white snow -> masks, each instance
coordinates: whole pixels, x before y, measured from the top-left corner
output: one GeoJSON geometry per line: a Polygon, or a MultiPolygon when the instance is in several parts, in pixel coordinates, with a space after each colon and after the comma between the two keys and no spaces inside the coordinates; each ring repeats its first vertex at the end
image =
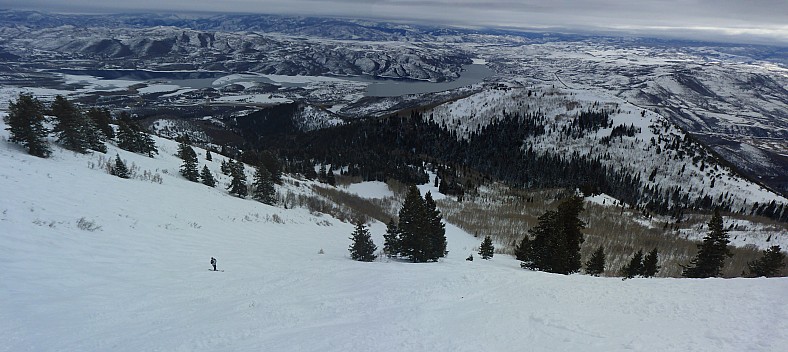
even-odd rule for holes
{"type": "Polygon", "coordinates": [[[147,86],[136,90],[141,94],[147,94],[167,92],[171,92],[178,91],[181,87],[181,86],[170,84],[151,84],[147,86]]]}
{"type": "MultiPolygon", "coordinates": [[[[522,270],[513,258],[498,254],[491,260],[464,261],[481,241],[447,223],[449,255],[438,263],[414,264],[386,259],[364,264],[347,258],[352,225],[302,209],[283,209],[229,196],[226,191],[227,177],[219,173],[220,155],[207,162],[199,148],[200,167],[207,164],[220,182],[215,189],[187,181],[178,175],[177,143],[156,138],[161,153],[152,159],[109,147],[108,155],[80,155],[57,148],[50,159],[28,156],[20,147],[8,142],[4,123],[0,133],[0,252],[4,268],[0,272],[0,351],[524,351],[780,351],[788,344],[788,308],[784,303],[788,279],[621,279],[556,275],[522,270]],[[109,175],[96,165],[117,153],[135,170],[139,178],[126,180],[109,175]],[[224,272],[209,272],[212,255],[224,272]],[[162,183],[145,180],[145,172],[161,177],[162,183]]],[[[374,242],[381,248],[384,224],[372,224],[374,242]]],[[[374,191],[368,185],[358,187],[357,192],[374,191]]]]}
{"type": "Polygon", "coordinates": [[[364,182],[352,184],[348,186],[344,190],[348,192],[365,198],[380,199],[394,196],[394,193],[391,191],[386,183],[379,181],[367,181],[369,182],[364,182]]]}

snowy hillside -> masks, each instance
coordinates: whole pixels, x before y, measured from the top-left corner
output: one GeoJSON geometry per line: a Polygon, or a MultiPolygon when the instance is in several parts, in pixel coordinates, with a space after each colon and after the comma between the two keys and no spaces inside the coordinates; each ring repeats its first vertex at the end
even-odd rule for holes
{"type": "MultiPolygon", "coordinates": [[[[621,170],[638,177],[643,188],[650,187],[664,199],[672,199],[672,203],[686,206],[707,199],[709,203],[726,206],[735,212],[747,213],[755,203],[763,204],[774,201],[778,204],[788,204],[788,199],[737,175],[729,168],[724,166],[696,142],[661,115],[626,102],[604,91],[554,88],[538,86],[530,88],[521,87],[489,88],[479,93],[434,108],[424,114],[425,118],[431,118],[443,127],[455,131],[459,138],[465,138],[502,118],[506,114],[532,115],[531,119],[544,126],[545,133],[533,135],[524,141],[523,148],[541,154],[553,154],[568,158],[575,154],[593,159],[599,158],[604,165],[621,170]],[[596,129],[583,129],[578,127],[578,115],[589,111],[609,114],[609,122],[596,129]],[[680,189],[681,200],[672,194],[680,189]]],[[[649,198],[644,196],[643,203],[649,202],[649,198]]]]}
{"type": "MultiPolygon", "coordinates": [[[[2,124],[0,147],[0,257],[5,265],[0,274],[0,351],[513,351],[517,350],[650,351],[777,351],[788,343],[788,309],[780,304],[788,287],[788,279],[635,279],[599,278],[580,275],[564,276],[522,270],[513,258],[497,254],[491,261],[464,261],[479,240],[447,224],[449,256],[437,264],[414,264],[384,260],[365,264],[348,259],[351,225],[301,209],[281,209],[229,196],[224,188],[228,181],[219,171],[221,155],[205,162],[204,151],[197,149],[201,165],[207,164],[221,182],[215,190],[178,176],[177,143],[157,138],[160,154],[152,159],[109,146],[108,154],[79,155],[56,147],[51,159],[32,158],[10,142],[2,124]],[[100,165],[118,152],[137,176],[127,181],[107,174],[100,165]],[[208,271],[211,256],[218,258],[219,272],[208,271]]],[[[384,225],[372,225],[373,239],[381,248],[384,225]]],[[[290,184],[292,192],[310,192],[290,184]]],[[[367,187],[354,187],[353,191],[363,193],[367,187]]]]}

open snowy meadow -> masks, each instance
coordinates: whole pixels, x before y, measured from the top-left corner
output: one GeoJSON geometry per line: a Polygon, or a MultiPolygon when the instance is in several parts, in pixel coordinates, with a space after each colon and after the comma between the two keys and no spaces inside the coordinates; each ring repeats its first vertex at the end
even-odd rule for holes
{"type": "MultiPolygon", "coordinates": [[[[219,172],[221,155],[206,162],[204,150],[196,149],[201,165],[207,165],[220,182],[216,189],[187,181],[178,174],[177,143],[156,138],[160,154],[151,159],[109,146],[108,154],[78,154],[55,147],[50,159],[35,158],[10,141],[3,123],[0,146],[0,351],[547,351],[784,351],[788,343],[788,279],[631,279],[557,275],[520,269],[518,260],[499,254],[491,260],[464,260],[482,241],[447,223],[448,256],[437,263],[416,264],[386,259],[368,263],[350,260],[348,250],[352,225],[301,208],[285,209],[227,195],[227,178],[219,172]],[[137,176],[128,180],[109,175],[102,166],[117,153],[137,176]],[[210,271],[209,258],[217,257],[219,272],[210,271]]],[[[374,242],[381,248],[385,225],[370,224],[374,242]]],[[[354,187],[353,192],[363,195],[365,187],[354,187]]],[[[304,181],[301,192],[310,192],[304,181]]]]}

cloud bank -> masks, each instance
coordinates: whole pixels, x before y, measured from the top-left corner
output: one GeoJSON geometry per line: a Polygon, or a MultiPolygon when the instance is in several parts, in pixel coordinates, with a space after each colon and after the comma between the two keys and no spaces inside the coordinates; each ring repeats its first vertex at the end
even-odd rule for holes
{"type": "Polygon", "coordinates": [[[788,45],[788,0],[633,0],[629,1],[609,0],[437,0],[230,0],[34,0],[0,0],[0,8],[29,9],[58,12],[214,12],[337,16],[409,21],[431,24],[470,26],[488,26],[530,29],[547,29],[577,31],[612,32],[624,34],[684,37],[690,39],[708,39],[788,45]]]}

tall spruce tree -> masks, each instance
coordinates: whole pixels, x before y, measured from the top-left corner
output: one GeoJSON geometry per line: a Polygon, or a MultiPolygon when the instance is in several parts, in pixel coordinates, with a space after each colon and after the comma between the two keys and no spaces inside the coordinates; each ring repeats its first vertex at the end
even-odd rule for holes
{"type": "Polygon", "coordinates": [[[633,278],[639,275],[642,275],[643,271],[643,252],[640,248],[633,256],[628,264],[621,268],[621,275],[627,278],[633,278]]]}
{"type": "Polygon", "coordinates": [[[374,252],[378,249],[372,240],[370,234],[364,223],[358,222],[355,229],[350,238],[353,241],[349,248],[350,255],[353,260],[370,262],[375,260],[377,257],[374,252]]]}
{"type": "Polygon", "coordinates": [[[159,152],[152,137],[147,133],[135,122],[131,120],[128,114],[124,113],[118,121],[119,129],[117,134],[118,148],[152,157],[159,152]]]}
{"type": "Polygon", "coordinates": [[[126,179],[130,178],[129,171],[125,164],[121,159],[117,153],[115,158],[114,165],[110,169],[110,173],[118,177],[126,179]]]}
{"type": "Polygon", "coordinates": [[[726,230],[723,225],[723,220],[718,208],[708,223],[709,230],[708,234],[704,237],[702,243],[698,245],[698,253],[690,262],[689,266],[683,266],[682,276],[691,278],[704,278],[720,276],[723,268],[726,257],[732,257],[733,254],[728,247],[730,241],[726,230]]]}
{"type": "Polygon", "coordinates": [[[79,111],[74,105],[61,95],[57,95],[50,108],[54,123],[53,129],[58,141],[67,149],[81,153],[86,153],[88,144],[86,127],[79,111]]]}
{"type": "Polygon", "coordinates": [[[555,240],[555,226],[557,211],[549,210],[539,216],[537,225],[528,231],[529,235],[534,237],[530,242],[530,250],[526,258],[521,265],[522,267],[535,270],[552,272],[551,258],[555,240]]]}
{"type": "Polygon", "coordinates": [[[643,264],[642,275],[644,277],[655,277],[661,267],[658,264],[658,251],[656,247],[647,254],[643,260],[643,264]]]}
{"type": "MultiPolygon", "coordinates": [[[[525,235],[521,240],[515,247],[515,255],[516,259],[522,262],[529,261],[531,254],[531,242],[529,236],[525,235]]],[[[522,267],[525,263],[521,263],[522,267]]]]}
{"type": "Polygon", "coordinates": [[[411,185],[406,196],[404,203],[399,213],[399,220],[398,227],[400,243],[400,255],[414,262],[427,262],[431,256],[430,248],[430,238],[427,232],[429,225],[427,214],[426,207],[418,189],[415,185],[411,185]]]}
{"type": "Polygon", "coordinates": [[[559,255],[559,259],[554,261],[555,265],[554,270],[559,273],[567,274],[579,272],[582,266],[581,259],[581,246],[584,241],[584,236],[582,231],[585,227],[585,223],[580,218],[580,214],[584,209],[583,198],[577,195],[573,195],[559,204],[558,209],[557,225],[558,227],[557,232],[559,239],[556,243],[555,253],[559,255]]]}
{"type": "Polygon", "coordinates": [[[275,184],[282,184],[282,167],[281,163],[277,157],[271,152],[267,150],[265,150],[260,153],[260,161],[270,173],[272,179],[275,184]]]}
{"type": "Polygon", "coordinates": [[[96,128],[103,134],[105,138],[110,139],[115,139],[115,134],[114,130],[111,125],[112,117],[110,111],[106,109],[100,109],[94,107],[87,111],[86,115],[93,123],[96,128]]]}
{"type": "Polygon", "coordinates": [[[481,259],[487,259],[485,260],[491,259],[494,255],[494,246],[492,242],[491,237],[488,235],[486,235],[480,246],[478,254],[483,258],[481,259]]]}
{"type": "Polygon", "coordinates": [[[603,246],[599,246],[586,263],[585,273],[594,276],[598,276],[604,274],[605,264],[605,255],[603,246]]]}
{"type": "Polygon", "coordinates": [[[229,162],[231,170],[230,168],[231,183],[228,187],[229,192],[241,198],[245,198],[247,195],[246,177],[244,164],[240,161],[233,162],[232,160],[229,162]]]}
{"type": "Polygon", "coordinates": [[[208,168],[205,164],[200,174],[200,180],[201,178],[203,184],[208,186],[211,187],[215,187],[216,183],[216,181],[212,174],[208,168]]]}
{"type": "Polygon", "coordinates": [[[424,200],[427,224],[427,236],[429,237],[428,250],[429,254],[427,259],[435,261],[445,256],[446,248],[445,225],[442,220],[441,212],[437,209],[437,205],[432,197],[431,192],[428,191],[425,195],[424,200]]]}
{"type": "Polygon", "coordinates": [[[387,225],[386,233],[383,235],[384,239],[384,253],[389,257],[394,257],[398,256],[400,252],[400,248],[397,224],[392,217],[387,225]]]}
{"type": "Polygon", "coordinates": [[[51,151],[46,141],[49,131],[44,124],[46,120],[44,114],[44,106],[39,100],[28,94],[20,94],[15,102],[13,101],[9,102],[8,115],[3,118],[8,127],[6,128],[10,133],[10,141],[21,145],[28,150],[29,154],[39,157],[46,157],[50,155],[51,151]]]}
{"type": "Polygon", "coordinates": [[[210,151],[211,150],[206,150],[205,159],[208,161],[212,161],[212,155],[210,151]]]}
{"type": "Polygon", "coordinates": [[[532,236],[530,256],[520,265],[525,268],[563,274],[571,274],[579,271],[582,266],[580,252],[580,247],[584,240],[582,230],[586,225],[579,217],[583,209],[583,199],[576,194],[560,203],[556,210],[549,210],[539,217],[537,226],[529,230],[529,234],[532,236]]]}
{"type": "Polygon", "coordinates": [[[276,202],[276,193],[273,180],[272,179],[271,174],[264,165],[261,164],[257,166],[253,181],[253,189],[252,198],[268,205],[274,205],[276,202]]]}
{"type": "Polygon", "coordinates": [[[195,151],[189,146],[184,144],[183,148],[180,152],[180,156],[183,160],[180,170],[181,175],[185,177],[188,180],[194,182],[199,182],[198,159],[195,151]]]}
{"type": "Polygon", "coordinates": [[[767,277],[774,277],[781,276],[782,270],[786,265],[785,261],[786,255],[782,253],[780,245],[775,245],[764,251],[762,257],[752,262],[747,263],[751,274],[756,277],[766,276],[767,277]]]}

